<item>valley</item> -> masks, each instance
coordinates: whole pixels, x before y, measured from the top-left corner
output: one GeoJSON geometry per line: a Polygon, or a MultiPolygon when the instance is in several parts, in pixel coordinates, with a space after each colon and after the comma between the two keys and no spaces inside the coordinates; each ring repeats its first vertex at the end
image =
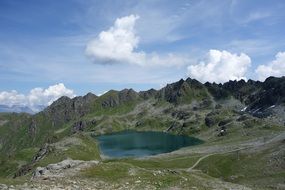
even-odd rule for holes
{"type": "Polygon", "coordinates": [[[196,80],[190,78],[170,84],[159,90],[152,89],[147,91],[137,92],[131,89],[125,89],[121,91],[112,90],[100,96],[95,95],[90,93],[84,96],[71,99],[63,96],[41,112],[34,115],[23,113],[0,113],[0,184],[0,189],[132,189],[285,189],[285,165],[285,78],[268,77],[265,82],[251,81],[230,81],[224,84],[208,83],[203,84],[196,80]],[[182,148],[173,152],[136,158],[106,158],[100,153],[99,142],[93,137],[126,130],[145,131],[158,131],[178,135],[185,135],[201,139],[204,143],[197,145],[182,148]]]}

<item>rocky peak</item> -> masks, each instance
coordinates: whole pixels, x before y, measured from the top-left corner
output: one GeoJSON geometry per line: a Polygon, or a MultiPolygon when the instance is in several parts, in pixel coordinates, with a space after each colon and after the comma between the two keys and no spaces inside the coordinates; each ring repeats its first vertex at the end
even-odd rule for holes
{"type": "Polygon", "coordinates": [[[189,85],[191,88],[200,88],[198,89],[204,88],[203,84],[199,82],[199,81],[195,79],[187,78],[186,81],[189,85]]]}
{"type": "Polygon", "coordinates": [[[227,90],[231,91],[235,91],[238,90],[246,85],[245,79],[244,81],[243,79],[238,81],[236,80],[232,81],[231,79],[230,81],[223,84],[223,87],[227,90]]]}
{"type": "Polygon", "coordinates": [[[103,106],[101,107],[114,107],[120,104],[125,103],[127,102],[137,100],[135,99],[139,98],[139,94],[135,91],[132,89],[123,89],[122,91],[118,91],[112,90],[109,91],[101,97],[100,96],[100,101],[102,101],[101,105],[103,106]]]}
{"type": "Polygon", "coordinates": [[[172,103],[178,103],[178,97],[182,96],[181,95],[181,91],[180,90],[182,85],[184,84],[184,80],[182,79],[177,82],[171,84],[167,84],[165,87],[160,90],[157,96],[162,99],[164,99],[169,102],[172,103]]]}
{"type": "Polygon", "coordinates": [[[48,108],[60,106],[64,104],[64,105],[72,103],[71,102],[71,98],[70,98],[66,96],[63,96],[61,97],[52,103],[48,108]]]}
{"type": "Polygon", "coordinates": [[[157,91],[156,90],[152,88],[152,89],[145,91],[141,91],[139,92],[139,96],[144,99],[148,99],[152,97],[155,97],[157,93],[157,91]]]}
{"type": "Polygon", "coordinates": [[[118,93],[120,103],[121,102],[123,102],[136,99],[138,97],[138,93],[132,89],[124,89],[118,93]]]}
{"type": "Polygon", "coordinates": [[[281,78],[273,77],[268,77],[261,85],[261,86],[260,90],[252,94],[249,98],[249,106],[248,110],[258,110],[256,109],[262,110],[266,109],[269,107],[281,104],[285,104],[285,77],[279,77],[281,78]]]}
{"type": "Polygon", "coordinates": [[[213,97],[217,100],[223,99],[228,97],[229,95],[230,97],[230,93],[226,90],[223,88],[222,84],[219,84],[207,82],[206,81],[205,86],[213,97]]]}
{"type": "Polygon", "coordinates": [[[41,113],[39,114],[43,114],[53,122],[53,125],[58,126],[73,119],[78,118],[83,116],[89,112],[92,105],[92,102],[96,100],[97,96],[93,95],[89,93],[83,97],[82,96],[78,96],[72,99],[68,98],[70,97],[63,96],[54,102],[49,106],[41,113]]]}
{"type": "Polygon", "coordinates": [[[206,89],[203,85],[203,84],[198,81],[197,80],[188,78],[189,79],[184,80],[182,79],[175,83],[169,84],[165,87],[161,89],[158,93],[157,97],[165,100],[171,103],[173,103],[178,104],[183,102],[186,103],[190,103],[196,98],[200,100],[207,97],[206,89]]]}
{"type": "Polygon", "coordinates": [[[87,101],[91,101],[99,97],[94,94],[90,92],[88,93],[84,96],[83,97],[84,100],[87,101]]]}

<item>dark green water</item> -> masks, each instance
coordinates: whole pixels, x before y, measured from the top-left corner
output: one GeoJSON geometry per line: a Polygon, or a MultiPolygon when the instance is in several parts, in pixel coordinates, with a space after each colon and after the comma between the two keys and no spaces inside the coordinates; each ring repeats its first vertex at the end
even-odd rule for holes
{"type": "Polygon", "coordinates": [[[175,150],[179,149],[183,147],[196,145],[202,143],[202,141],[196,138],[186,136],[174,135],[162,132],[148,132],[126,131],[95,137],[99,142],[100,150],[103,155],[110,157],[118,158],[127,157],[139,157],[164,153],[171,152],[175,150]]]}

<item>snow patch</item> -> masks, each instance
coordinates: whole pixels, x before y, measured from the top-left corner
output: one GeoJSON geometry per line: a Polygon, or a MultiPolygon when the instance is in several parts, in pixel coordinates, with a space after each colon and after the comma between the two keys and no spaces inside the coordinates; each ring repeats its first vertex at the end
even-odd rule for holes
{"type": "Polygon", "coordinates": [[[245,108],[241,109],[242,112],[246,111],[247,107],[243,107],[245,108]]]}

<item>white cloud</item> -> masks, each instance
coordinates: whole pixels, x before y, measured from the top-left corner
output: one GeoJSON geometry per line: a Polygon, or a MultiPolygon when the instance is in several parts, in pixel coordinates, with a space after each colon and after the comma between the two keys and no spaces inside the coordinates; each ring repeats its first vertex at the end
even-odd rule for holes
{"type": "Polygon", "coordinates": [[[187,71],[189,76],[198,80],[202,82],[214,82],[221,83],[225,82],[229,80],[235,80],[246,79],[245,75],[247,70],[251,63],[251,60],[249,56],[243,53],[239,55],[230,53],[229,51],[210,50],[206,58],[202,61],[197,64],[188,66],[187,71]]]}
{"type": "Polygon", "coordinates": [[[21,94],[20,95],[17,91],[13,90],[9,92],[3,91],[4,92],[0,92],[0,104],[3,105],[7,105],[9,106],[22,104],[24,101],[26,104],[26,99],[25,95],[21,94]]]}
{"type": "Polygon", "coordinates": [[[275,59],[266,65],[259,65],[257,69],[255,71],[257,75],[258,79],[262,81],[266,79],[267,77],[272,76],[280,77],[285,75],[285,52],[280,52],[276,54],[275,59]]]}
{"type": "Polygon", "coordinates": [[[143,66],[149,66],[158,65],[165,66],[182,65],[186,63],[188,59],[185,57],[176,55],[171,53],[164,55],[158,55],[156,52],[148,54],[143,51],[135,51],[138,47],[139,41],[139,37],[136,35],[134,27],[137,19],[140,17],[136,15],[131,15],[116,19],[114,26],[110,27],[108,31],[103,31],[93,40],[87,44],[86,51],[87,56],[91,58],[94,63],[100,64],[104,64],[125,63],[138,65],[143,66]]]}
{"type": "Polygon", "coordinates": [[[135,22],[139,17],[135,15],[128,16],[116,19],[115,24],[107,31],[102,31],[97,38],[92,41],[88,44],[86,49],[86,53],[96,61],[110,63],[115,61],[124,62],[128,62],[137,64],[141,64],[140,61],[144,56],[144,53],[140,52],[134,52],[134,49],[138,46],[139,38],[135,35],[134,28],[135,22]]]}
{"type": "Polygon", "coordinates": [[[47,106],[51,104],[52,102],[56,100],[62,96],[74,97],[75,95],[73,91],[73,90],[66,88],[63,83],[60,83],[52,86],[50,86],[46,89],[40,88],[35,88],[30,91],[28,95],[21,94],[14,90],[7,92],[6,91],[0,92],[0,105],[5,105],[9,106],[16,105],[26,106],[30,107],[33,111],[40,111],[36,109],[40,106],[47,106]]]}

